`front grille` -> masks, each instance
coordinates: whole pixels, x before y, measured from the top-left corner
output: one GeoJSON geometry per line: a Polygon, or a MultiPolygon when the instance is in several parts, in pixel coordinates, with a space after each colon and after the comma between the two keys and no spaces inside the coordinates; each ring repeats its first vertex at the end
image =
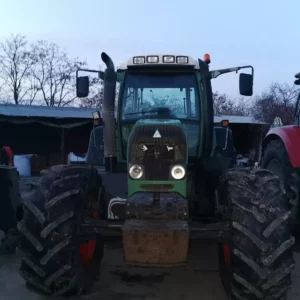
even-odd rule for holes
{"type": "Polygon", "coordinates": [[[186,138],[183,130],[180,126],[161,124],[157,125],[146,125],[138,126],[133,129],[131,137],[129,141],[128,163],[136,163],[144,166],[145,174],[144,180],[169,180],[170,167],[175,164],[184,164],[186,161],[186,138]],[[157,131],[162,138],[157,138],[153,137],[157,131]]]}

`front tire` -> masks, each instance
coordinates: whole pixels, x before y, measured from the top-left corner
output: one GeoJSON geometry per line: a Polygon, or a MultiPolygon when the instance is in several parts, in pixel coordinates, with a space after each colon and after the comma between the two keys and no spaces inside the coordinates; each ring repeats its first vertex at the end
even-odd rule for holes
{"type": "Polygon", "coordinates": [[[294,267],[292,247],[295,241],[291,233],[289,220],[291,216],[291,212],[288,207],[285,194],[280,185],[278,177],[268,170],[246,168],[229,170],[222,176],[220,186],[220,196],[227,204],[227,216],[230,223],[231,237],[227,245],[220,245],[219,249],[221,278],[230,299],[237,300],[280,299],[287,300],[287,292],[291,286],[291,273],[294,267]]]}
{"type": "Polygon", "coordinates": [[[24,218],[17,226],[22,236],[17,251],[21,259],[20,275],[25,279],[27,284],[44,293],[57,296],[76,293],[86,290],[90,284],[99,274],[104,245],[102,239],[91,240],[86,244],[81,245],[80,236],[80,225],[87,215],[88,210],[93,203],[90,202],[96,200],[102,184],[101,178],[96,169],[85,166],[55,166],[46,171],[37,184],[29,202],[24,202],[24,218]]]}

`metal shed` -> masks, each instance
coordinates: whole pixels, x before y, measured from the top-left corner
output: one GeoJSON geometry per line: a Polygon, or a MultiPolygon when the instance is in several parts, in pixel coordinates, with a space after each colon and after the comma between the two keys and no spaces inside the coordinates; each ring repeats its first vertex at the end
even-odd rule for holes
{"type": "Polygon", "coordinates": [[[86,152],[88,143],[89,135],[92,128],[92,112],[96,109],[67,107],[54,107],[4,104],[0,106],[0,126],[1,130],[0,141],[0,145],[10,145],[16,154],[35,153],[40,157],[40,160],[48,160],[42,163],[44,167],[48,167],[54,164],[66,162],[66,153],[71,152],[86,152]]]}
{"type": "MultiPolygon", "coordinates": [[[[0,106],[0,126],[1,130],[0,141],[0,145],[10,144],[16,154],[32,153],[36,153],[41,156],[45,155],[56,156],[55,159],[49,159],[46,167],[58,163],[65,163],[66,159],[66,153],[71,152],[75,152],[82,153],[87,151],[89,137],[92,127],[92,113],[96,108],[62,107],[54,107],[30,105],[20,105],[4,104],[0,106]]],[[[233,133],[234,142],[237,153],[244,155],[251,153],[256,161],[260,161],[261,144],[262,140],[270,125],[259,121],[250,116],[215,115],[214,120],[215,124],[219,123],[223,120],[228,120],[233,133]]]]}
{"type": "Polygon", "coordinates": [[[234,144],[238,154],[249,157],[253,161],[260,162],[261,158],[262,141],[270,127],[270,124],[257,120],[251,116],[245,116],[223,115],[215,115],[214,120],[216,125],[223,120],[229,120],[229,126],[232,131],[234,144]]]}

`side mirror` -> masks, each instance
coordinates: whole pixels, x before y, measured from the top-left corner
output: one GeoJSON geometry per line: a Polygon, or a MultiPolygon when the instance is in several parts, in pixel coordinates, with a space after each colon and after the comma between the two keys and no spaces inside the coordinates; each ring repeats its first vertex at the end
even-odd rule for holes
{"type": "Polygon", "coordinates": [[[89,77],[87,76],[83,76],[81,77],[77,77],[76,80],[76,94],[78,98],[83,98],[88,96],[89,92],[89,77]]]}
{"type": "Polygon", "coordinates": [[[241,95],[246,96],[252,96],[253,94],[253,76],[252,74],[240,73],[239,80],[239,90],[241,95]]]}

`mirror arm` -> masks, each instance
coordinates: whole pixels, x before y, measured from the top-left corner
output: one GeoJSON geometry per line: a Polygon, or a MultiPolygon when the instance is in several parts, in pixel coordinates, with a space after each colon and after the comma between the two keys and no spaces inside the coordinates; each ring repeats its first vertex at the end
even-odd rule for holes
{"type": "Polygon", "coordinates": [[[100,79],[103,80],[104,80],[104,72],[102,71],[96,70],[84,69],[80,69],[80,68],[76,70],[76,79],[78,76],[79,71],[82,71],[92,73],[98,73],[100,79]]]}
{"type": "Polygon", "coordinates": [[[247,68],[251,68],[252,74],[253,77],[254,73],[254,68],[252,66],[248,65],[249,66],[245,66],[230,68],[215,70],[209,72],[210,76],[210,79],[212,79],[216,78],[221,75],[226,73],[235,72],[237,73],[239,70],[247,68]]]}

